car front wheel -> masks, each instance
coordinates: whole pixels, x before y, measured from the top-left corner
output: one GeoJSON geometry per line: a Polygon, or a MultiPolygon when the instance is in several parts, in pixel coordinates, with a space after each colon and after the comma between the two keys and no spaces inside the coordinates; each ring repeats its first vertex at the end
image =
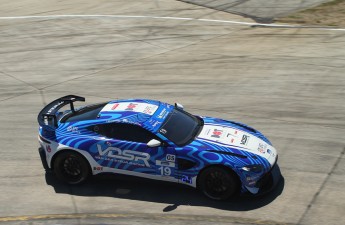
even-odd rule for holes
{"type": "Polygon", "coordinates": [[[198,181],[198,187],[204,195],[214,200],[225,200],[229,198],[234,195],[237,191],[239,186],[239,182],[237,178],[233,172],[221,167],[215,166],[204,169],[199,176],[198,181]]]}
{"type": "Polygon", "coordinates": [[[55,161],[54,166],[54,171],[58,179],[62,181],[63,182],[70,184],[79,184],[83,182],[87,179],[90,174],[90,168],[88,163],[85,158],[78,153],[71,151],[67,151],[69,152],[63,152],[58,155],[55,161]]]}

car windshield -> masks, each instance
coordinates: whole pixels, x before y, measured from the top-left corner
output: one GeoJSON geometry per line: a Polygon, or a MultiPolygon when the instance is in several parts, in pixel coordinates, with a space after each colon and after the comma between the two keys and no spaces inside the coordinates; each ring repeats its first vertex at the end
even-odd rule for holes
{"type": "Polygon", "coordinates": [[[192,115],[184,111],[175,108],[168,116],[160,128],[159,133],[166,137],[178,146],[183,146],[193,141],[196,136],[197,136],[203,125],[203,120],[192,115]]]}

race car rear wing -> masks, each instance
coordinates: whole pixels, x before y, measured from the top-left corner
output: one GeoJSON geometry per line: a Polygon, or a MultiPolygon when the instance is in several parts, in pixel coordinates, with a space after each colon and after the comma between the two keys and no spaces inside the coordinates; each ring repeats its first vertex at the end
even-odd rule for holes
{"type": "Polygon", "coordinates": [[[86,98],[74,95],[68,95],[57,99],[50,103],[42,109],[38,115],[37,119],[40,126],[53,126],[55,129],[58,125],[58,122],[56,114],[63,106],[70,104],[70,107],[73,114],[75,111],[74,107],[73,102],[77,101],[81,101],[84,102],[86,98]]]}

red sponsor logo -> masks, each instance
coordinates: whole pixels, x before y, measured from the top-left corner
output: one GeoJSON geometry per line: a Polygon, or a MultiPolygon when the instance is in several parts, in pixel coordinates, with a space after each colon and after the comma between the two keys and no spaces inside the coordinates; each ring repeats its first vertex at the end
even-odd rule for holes
{"type": "Polygon", "coordinates": [[[151,114],[152,112],[152,108],[149,106],[147,106],[144,111],[143,113],[147,114],[151,114]]]}
{"type": "Polygon", "coordinates": [[[93,167],[93,170],[98,171],[103,171],[103,167],[93,167]]]}
{"type": "Polygon", "coordinates": [[[46,150],[49,154],[51,152],[51,148],[50,145],[48,145],[46,146],[46,150]]]}
{"type": "Polygon", "coordinates": [[[130,103],[125,110],[128,110],[133,111],[134,109],[137,105],[138,104],[130,103]]]}
{"type": "Polygon", "coordinates": [[[221,134],[222,136],[223,130],[214,129],[212,133],[211,137],[220,138],[221,134]]]}
{"type": "Polygon", "coordinates": [[[117,103],[113,105],[111,109],[112,110],[114,110],[120,105],[117,103]]]}

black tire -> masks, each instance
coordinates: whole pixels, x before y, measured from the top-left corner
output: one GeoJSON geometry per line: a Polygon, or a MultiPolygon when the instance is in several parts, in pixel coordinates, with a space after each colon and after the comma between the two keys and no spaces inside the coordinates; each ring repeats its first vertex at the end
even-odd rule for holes
{"type": "Polygon", "coordinates": [[[61,181],[65,183],[72,184],[78,184],[82,183],[89,177],[90,173],[90,168],[89,164],[85,158],[83,156],[76,152],[71,151],[67,151],[59,154],[55,160],[54,165],[54,172],[57,178],[61,181]]]}
{"type": "Polygon", "coordinates": [[[239,181],[236,175],[229,169],[224,168],[217,166],[209,167],[202,171],[198,178],[198,187],[201,192],[209,198],[215,200],[225,200],[231,197],[238,191],[239,185],[239,181]]]}

